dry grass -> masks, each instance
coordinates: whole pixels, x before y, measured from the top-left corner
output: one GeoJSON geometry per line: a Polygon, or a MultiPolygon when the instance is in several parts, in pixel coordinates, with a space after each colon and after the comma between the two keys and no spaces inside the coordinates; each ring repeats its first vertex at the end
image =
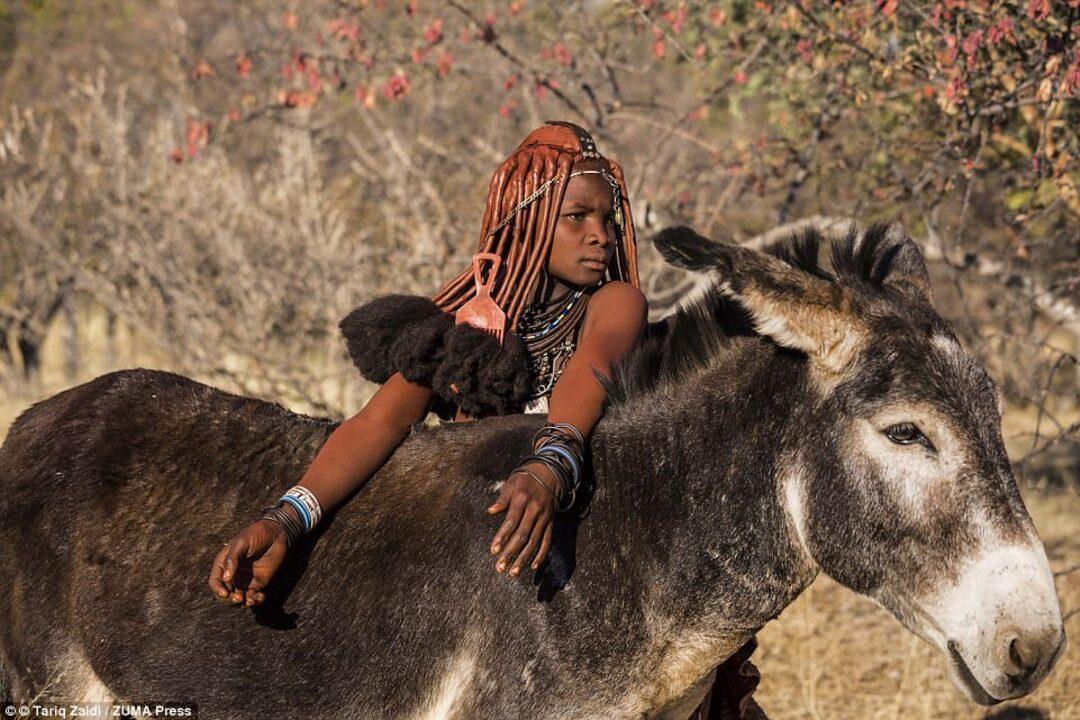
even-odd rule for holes
{"type": "MultiPolygon", "coordinates": [[[[1080,652],[1073,642],[1049,678],[1032,696],[991,708],[983,708],[967,700],[948,680],[945,660],[937,651],[902,628],[887,612],[823,576],[759,636],[760,648],[755,658],[763,677],[757,698],[773,720],[829,719],[892,720],[900,718],[939,719],[993,718],[997,720],[1072,720],[1080,718],[1080,652]]],[[[1059,571],[1080,563],[1080,498],[1073,491],[1048,494],[1029,492],[1025,500],[1047,549],[1052,570],[1059,571]]],[[[1063,612],[1080,608],[1080,571],[1056,578],[1063,612]]],[[[1080,613],[1066,620],[1066,631],[1075,636],[1080,624],[1080,613]]]]}

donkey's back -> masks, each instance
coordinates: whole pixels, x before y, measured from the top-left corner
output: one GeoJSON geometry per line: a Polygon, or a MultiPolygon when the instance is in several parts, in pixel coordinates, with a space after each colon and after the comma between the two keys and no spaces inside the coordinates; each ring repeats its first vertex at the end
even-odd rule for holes
{"type": "Polygon", "coordinates": [[[531,593],[521,584],[496,583],[485,548],[495,520],[484,516],[491,485],[505,471],[488,451],[528,444],[532,418],[416,432],[354,499],[293,550],[267,590],[266,604],[252,612],[215,603],[205,583],[212,558],[226,539],[299,479],[336,423],[294,414],[277,405],[229,394],[169,373],[133,369],[107,375],[36,404],[16,421],[0,451],[0,645],[11,698],[159,700],[196,698],[206,705],[230,706],[243,696],[239,717],[266,715],[286,707],[307,713],[361,717],[420,712],[455,663],[474,662],[483,655],[482,640],[468,631],[483,619],[473,602],[482,593],[488,607],[528,602],[531,593]]]}

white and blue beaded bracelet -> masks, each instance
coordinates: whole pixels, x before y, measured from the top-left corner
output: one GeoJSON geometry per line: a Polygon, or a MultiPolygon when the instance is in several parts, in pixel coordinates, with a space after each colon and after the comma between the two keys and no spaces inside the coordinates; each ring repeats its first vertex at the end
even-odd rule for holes
{"type": "Polygon", "coordinates": [[[322,509],[318,501],[310,490],[302,486],[297,485],[289,489],[278,501],[279,505],[286,503],[292,506],[300,517],[304,527],[304,532],[310,532],[321,521],[322,509]]]}

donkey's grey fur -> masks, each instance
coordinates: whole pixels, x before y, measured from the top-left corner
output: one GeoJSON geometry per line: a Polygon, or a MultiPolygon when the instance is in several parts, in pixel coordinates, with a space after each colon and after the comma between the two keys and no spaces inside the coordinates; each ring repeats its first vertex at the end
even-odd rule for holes
{"type": "Polygon", "coordinates": [[[229,394],[172,374],[136,369],[107,375],[38,403],[16,420],[0,452],[0,649],[15,700],[33,696],[57,663],[81,668],[80,683],[63,691],[107,690],[115,698],[194,700],[206,717],[255,718],[276,715],[366,718],[660,718],[694,700],[711,669],[787,606],[821,569],[903,615],[902,589],[923,590],[948,580],[974,542],[971,518],[984,512],[1010,538],[1034,535],[1002,451],[991,381],[973,362],[933,351],[931,338],[952,335],[929,305],[922,261],[883,227],[839,247],[831,275],[816,266],[816,239],[809,235],[776,256],[791,275],[778,278],[755,268],[760,259],[678,234],[661,238],[666,254],[698,268],[716,267],[722,285],[658,326],[612,381],[610,406],[591,441],[596,490],[584,518],[560,516],[550,562],[529,583],[496,575],[486,547],[500,520],[484,513],[495,487],[513,468],[543,417],[517,416],[417,429],[361,492],[293,551],[255,612],[226,607],[213,599],[205,582],[211,559],[226,539],[297,480],[336,424],[299,415],[270,403],[229,394]],[[964,439],[972,468],[941,489],[933,517],[912,517],[851,444],[851,420],[888,403],[911,400],[938,407],[964,439]],[[798,298],[807,279],[825,284],[864,336],[852,361],[821,383],[811,356],[754,333],[761,311],[733,300],[745,288],[798,298]],[[805,506],[791,508],[793,478],[805,506]]]}

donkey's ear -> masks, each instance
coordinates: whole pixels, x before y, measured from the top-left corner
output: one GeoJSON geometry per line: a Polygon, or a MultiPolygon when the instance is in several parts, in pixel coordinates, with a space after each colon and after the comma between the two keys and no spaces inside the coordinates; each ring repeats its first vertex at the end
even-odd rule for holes
{"type": "Polygon", "coordinates": [[[876,257],[873,267],[873,279],[884,286],[895,290],[915,300],[933,305],[932,289],[926,265],[921,252],[911,237],[898,221],[887,225],[880,225],[869,228],[864,243],[876,234],[880,237],[876,250],[876,257]]]}
{"type": "Polygon", "coordinates": [[[654,245],[668,263],[684,269],[702,272],[714,270],[722,270],[728,266],[727,258],[723,250],[724,246],[700,235],[691,228],[684,226],[675,226],[661,230],[653,239],[654,245]]]}
{"type": "Polygon", "coordinates": [[[667,262],[692,270],[712,270],[720,276],[720,291],[739,302],[750,314],[758,331],[781,345],[806,353],[815,366],[829,374],[839,373],[851,361],[866,335],[851,306],[851,300],[838,285],[823,277],[795,266],[773,255],[735,245],[710,241],[687,227],[665,229],[653,240],[667,262]]]}

